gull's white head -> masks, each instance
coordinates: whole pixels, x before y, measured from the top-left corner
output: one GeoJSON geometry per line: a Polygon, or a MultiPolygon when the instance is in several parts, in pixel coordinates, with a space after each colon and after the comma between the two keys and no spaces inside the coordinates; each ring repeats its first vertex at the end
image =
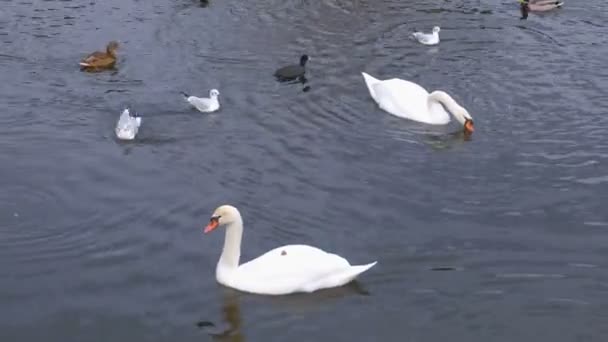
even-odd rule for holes
{"type": "Polygon", "coordinates": [[[217,89],[211,89],[209,93],[209,94],[211,98],[217,97],[221,94],[220,93],[217,89]]]}
{"type": "Polygon", "coordinates": [[[438,26],[434,26],[432,32],[435,33],[439,33],[440,31],[440,27],[438,26]]]}
{"type": "Polygon", "coordinates": [[[233,223],[241,220],[241,216],[237,208],[233,206],[229,205],[222,205],[215,209],[209,221],[208,225],[204,228],[204,233],[208,233],[212,231],[221,226],[233,223]]]}

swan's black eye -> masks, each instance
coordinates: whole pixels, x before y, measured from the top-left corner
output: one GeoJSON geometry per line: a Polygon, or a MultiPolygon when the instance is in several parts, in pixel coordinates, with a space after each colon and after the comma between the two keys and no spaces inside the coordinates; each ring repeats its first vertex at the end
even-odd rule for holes
{"type": "Polygon", "coordinates": [[[216,215],[218,216],[214,216],[210,218],[210,222],[219,222],[219,220],[221,217],[221,215],[216,215]]]}

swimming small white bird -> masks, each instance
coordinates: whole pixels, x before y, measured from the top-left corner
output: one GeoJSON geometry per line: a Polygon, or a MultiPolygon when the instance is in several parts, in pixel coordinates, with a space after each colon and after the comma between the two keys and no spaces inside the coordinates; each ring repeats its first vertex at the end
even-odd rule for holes
{"type": "Polygon", "coordinates": [[[136,113],[131,113],[130,108],[125,108],[122,113],[116,125],[115,132],[118,138],[124,140],[133,140],[137,134],[139,128],[141,124],[141,116],[136,113]]]}
{"type": "Polygon", "coordinates": [[[432,32],[433,33],[415,32],[411,35],[421,43],[425,45],[435,45],[439,43],[440,41],[439,37],[440,27],[438,26],[434,26],[432,32]]]}
{"type": "Polygon", "coordinates": [[[352,265],[344,258],[336,254],[326,252],[318,248],[306,245],[286,245],[271,250],[254,259],[244,263],[240,263],[243,222],[239,210],[233,206],[223,204],[214,211],[203,233],[210,233],[223,225],[225,228],[225,238],[222,253],[216,267],[216,279],[220,284],[246,292],[269,295],[284,295],[292,293],[304,292],[308,293],[325,288],[339,287],[350,282],[375,265],[376,261],[362,265],[352,265]]]}
{"type": "Polygon", "coordinates": [[[181,93],[189,103],[201,112],[214,112],[220,108],[220,104],[218,98],[220,94],[217,89],[211,89],[209,92],[209,98],[201,98],[189,95],[184,92],[181,93]]]}

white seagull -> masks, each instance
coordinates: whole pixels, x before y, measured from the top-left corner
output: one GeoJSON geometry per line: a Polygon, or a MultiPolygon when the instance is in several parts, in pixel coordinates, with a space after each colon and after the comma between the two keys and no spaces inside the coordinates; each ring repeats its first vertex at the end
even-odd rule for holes
{"type": "Polygon", "coordinates": [[[141,116],[136,113],[131,113],[130,108],[125,108],[122,113],[117,123],[115,130],[116,135],[119,139],[126,140],[133,140],[137,134],[142,120],[141,116]]]}
{"type": "Polygon", "coordinates": [[[439,43],[440,41],[439,37],[440,27],[438,26],[434,26],[432,32],[433,33],[415,32],[411,35],[421,43],[425,45],[435,45],[439,43]]]}
{"type": "Polygon", "coordinates": [[[218,98],[220,94],[217,89],[211,89],[209,92],[209,98],[202,98],[188,95],[184,92],[181,93],[189,103],[201,112],[214,112],[220,108],[220,104],[218,98]]]}

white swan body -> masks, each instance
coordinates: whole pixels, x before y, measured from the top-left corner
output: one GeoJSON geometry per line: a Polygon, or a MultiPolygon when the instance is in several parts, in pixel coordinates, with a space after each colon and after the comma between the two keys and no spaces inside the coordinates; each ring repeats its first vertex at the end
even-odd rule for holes
{"type": "Polygon", "coordinates": [[[473,129],[473,122],[472,118],[466,109],[461,106],[449,95],[442,91],[435,91],[429,94],[427,90],[415,83],[408,81],[395,78],[386,80],[379,80],[363,72],[363,76],[369,92],[371,96],[380,108],[396,116],[428,124],[437,125],[443,125],[450,122],[450,112],[465,129],[472,133],[473,129]],[[448,113],[444,107],[445,106],[449,111],[448,113]]]}
{"type": "Polygon", "coordinates": [[[218,98],[220,94],[218,90],[212,88],[209,93],[209,98],[202,98],[189,95],[183,92],[182,93],[186,100],[188,102],[198,110],[205,113],[217,111],[220,107],[220,104],[218,98]]]}
{"type": "Polygon", "coordinates": [[[125,140],[133,140],[137,134],[140,126],[142,118],[138,115],[130,112],[129,107],[123,110],[120,116],[115,129],[116,136],[120,139],[125,140]]]}
{"type": "Polygon", "coordinates": [[[427,45],[434,45],[439,44],[440,40],[439,37],[440,27],[436,25],[433,29],[431,33],[417,32],[412,33],[412,36],[422,44],[427,45]]]}
{"type": "Polygon", "coordinates": [[[376,264],[376,262],[365,265],[352,265],[345,259],[335,254],[329,253],[317,248],[305,245],[287,245],[273,249],[257,258],[243,264],[239,265],[241,243],[243,227],[241,215],[234,206],[224,205],[216,209],[205,231],[207,233],[222,225],[226,225],[226,233],[223,251],[216,268],[216,279],[220,284],[246,292],[269,295],[281,295],[300,292],[310,293],[320,289],[345,285],[376,264]]]}

